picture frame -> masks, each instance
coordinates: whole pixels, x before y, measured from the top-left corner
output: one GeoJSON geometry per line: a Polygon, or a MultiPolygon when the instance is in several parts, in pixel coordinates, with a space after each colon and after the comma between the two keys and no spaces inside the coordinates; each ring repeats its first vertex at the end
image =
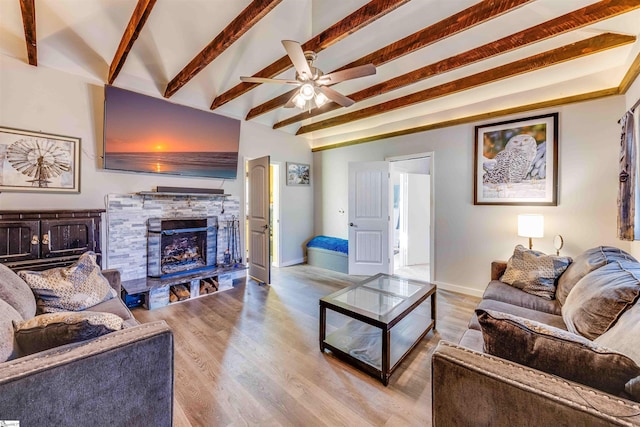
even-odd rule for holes
{"type": "Polygon", "coordinates": [[[286,162],[286,173],[287,175],[286,182],[288,186],[310,186],[310,165],[308,164],[292,162],[286,162]]]}
{"type": "Polygon", "coordinates": [[[558,113],[537,116],[475,126],[473,178],[474,205],[511,205],[534,206],[557,206],[558,174],[558,113]]]}
{"type": "Polygon", "coordinates": [[[0,192],[41,192],[64,193],[80,193],[80,162],[81,142],[80,138],[4,127],[0,127],[0,192]]]}

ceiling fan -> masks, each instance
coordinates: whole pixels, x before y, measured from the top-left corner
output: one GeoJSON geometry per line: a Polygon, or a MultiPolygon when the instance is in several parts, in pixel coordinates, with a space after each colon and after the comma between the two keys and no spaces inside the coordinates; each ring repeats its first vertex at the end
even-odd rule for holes
{"type": "Polygon", "coordinates": [[[295,80],[254,77],[239,77],[243,82],[256,83],[274,83],[298,86],[299,88],[283,107],[290,108],[296,106],[302,109],[310,109],[321,106],[330,100],[344,107],[352,106],[356,102],[328,86],[336,83],[347,80],[376,74],[376,67],[372,64],[368,64],[330,73],[325,75],[321,70],[312,65],[316,57],[316,53],[311,51],[303,51],[299,42],[284,39],[282,43],[288,55],[296,70],[295,80]]]}

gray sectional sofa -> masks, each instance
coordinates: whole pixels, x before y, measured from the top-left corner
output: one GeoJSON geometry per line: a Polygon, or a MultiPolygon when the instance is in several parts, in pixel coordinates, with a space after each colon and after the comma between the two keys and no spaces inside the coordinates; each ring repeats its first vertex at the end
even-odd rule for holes
{"type": "MultiPolygon", "coordinates": [[[[91,307],[92,311],[116,314],[124,320],[125,328],[99,337],[42,351],[22,357],[16,357],[13,323],[35,315],[36,306],[35,298],[29,287],[13,272],[0,264],[0,350],[5,356],[0,363],[0,420],[19,420],[21,426],[88,426],[92,425],[137,426],[172,426],[173,408],[173,334],[164,321],[139,324],[118,296],[91,307]]],[[[120,273],[116,270],[104,270],[102,273],[119,297],[120,293],[120,273]]]]}
{"type": "Polygon", "coordinates": [[[640,426],[640,375],[638,370],[640,349],[640,264],[623,251],[610,247],[597,247],[589,250],[577,257],[556,281],[557,289],[553,299],[546,299],[500,281],[508,264],[504,262],[493,262],[491,280],[465,333],[458,344],[441,341],[432,355],[432,426],[541,426],[545,425],[606,426],[615,425],[640,426]],[[567,329],[582,331],[587,337],[569,333],[567,329]],[[568,348],[563,335],[573,337],[568,348]],[[608,310],[615,312],[613,316],[600,315],[608,310]],[[574,316],[576,310],[582,310],[581,316],[574,316]],[[580,358],[586,353],[587,359],[580,358]]]}

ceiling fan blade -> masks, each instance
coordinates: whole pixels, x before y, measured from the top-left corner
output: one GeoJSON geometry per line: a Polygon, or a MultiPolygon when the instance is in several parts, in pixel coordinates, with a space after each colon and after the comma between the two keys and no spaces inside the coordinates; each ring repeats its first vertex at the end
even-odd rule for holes
{"type": "Polygon", "coordinates": [[[351,99],[345,96],[333,89],[329,87],[325,86],[318,86],[317,89],[321,92],[328,98],[334,102],[344,107],[348,107],[354,104],[356,102],[351,99]]]}
{"type": "Polygon", "coordinates": [[[376,74],[376,67],[372,64],[368,64],[359,66],[335,72],[324,75],[318,79],[318,83],[323,84],[334,84],[343,81],[376,74]]]}
{"type": "Polygon", "coordinates": [[[299,75],[305,80],[310,80],[312,76],[312,73],[301,46],[298,42],[289,40],[282,40],[282,43],[290,59],[299,75]]]}
{"type": "Polygon", "coordinates": [[[301,83],[296,80],[278,79],[267,78],[255,77],[250,77],[240,76],[241,81],[251,83],[273,83],[293,85],[299,86],[301,83]]]}

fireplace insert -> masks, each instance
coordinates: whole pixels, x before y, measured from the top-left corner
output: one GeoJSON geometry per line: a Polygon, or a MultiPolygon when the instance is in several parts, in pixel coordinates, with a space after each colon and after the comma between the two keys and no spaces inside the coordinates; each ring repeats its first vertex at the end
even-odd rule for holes
{"type": "Polygon", "coordinates": [[[148,220],[148,254],[147,273],[149,277],[167,277],[216,267],[217,241],[217,216],[197,218],[152,218],[148,220]]]}

